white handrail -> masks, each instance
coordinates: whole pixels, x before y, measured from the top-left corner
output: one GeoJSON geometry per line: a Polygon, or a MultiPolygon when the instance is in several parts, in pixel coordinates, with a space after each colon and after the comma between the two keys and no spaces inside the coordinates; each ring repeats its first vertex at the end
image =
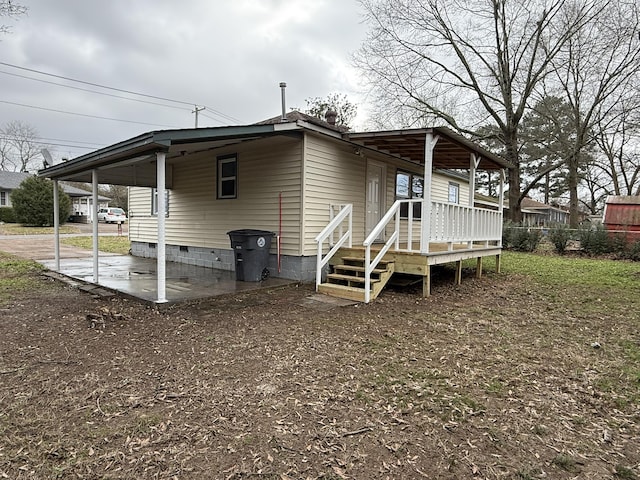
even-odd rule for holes
{"type": "MultiPolygon", "coordinates": [[[[314,238],[318,246],[317,254],[316,277],[316,292],[322,280],[322,269],[342,246],[347,242],[350,249],[352,246],[352,233],[353,229],[352,216],[353,207],[352,204],[341,205],[341,210],[319,234],[314,238]],[[325,240],[333,235],[334,231],[339,228],[341,237],[334,245],[330,245],[328,253],[323,257],[322,253],[325,240]],[[346,218],[348,221],[348,227],[347,232],[343,234],[343,223],[346,218]]],[[[330,205],[330,216],[333,216],[334,205],[330,205]]]]}
{"type": "Polygon", "coordinates": [[[380,261],[391,247],[393,245],[398,246],[399,236],[399,219],[400,207],[403,201],[397,200],[382,218],[370,233],[363,243],[365,250],[365,259],[364,263],[365,273],[365,283],[364,287],[365,293],[365,303],[369,303],[370,300],[371,274],[380,261]],[[395,217],[395,226],[394,231],[373,260],[371,260],[371,246],[374,242],[380,236],[387,226],[395,217]]]}

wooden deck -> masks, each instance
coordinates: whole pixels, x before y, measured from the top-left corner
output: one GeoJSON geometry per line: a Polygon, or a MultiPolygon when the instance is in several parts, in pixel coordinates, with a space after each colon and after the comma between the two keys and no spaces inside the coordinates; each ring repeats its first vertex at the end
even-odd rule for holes
{"type": "MultiPolygon", "coordinates": [[[[496,270],[500,272],[500,261],[502,250],[501,246],[475,243],[470,248],[468,243],[449,244],[445,243],[429,243],[429,253],[424,254],[400,250],[390,250],[384,255],[383,260],[395,263],[395,273],[407,274],[422,277],[423,283],[423,296],[429,296],[431,288],[430,284],[431,278],[431,265],[451,263],[456,263],[456,283],[460,285],[462,276],[462,261],[476,258],[476,277],[480,278],[482,274],[482,258],[495,255],[496,261],[496,270]]],[[[343,257],[365,256],[365,247],[353,247],[351,248],[341,248],[329,263],[333,266],[343,264],[343,257]]],[[[372,258],[379,252],[380,248],[372,247],[371,254],[372,258]]],[[[413,245],[417,251],[419,245],[413,245]]]]}

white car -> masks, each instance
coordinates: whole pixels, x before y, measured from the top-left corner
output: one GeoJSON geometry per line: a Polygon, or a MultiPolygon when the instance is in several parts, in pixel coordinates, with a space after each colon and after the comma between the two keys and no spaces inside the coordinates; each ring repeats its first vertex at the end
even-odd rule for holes
{"type": "Polygon", "coordinates": [[[124,223],[128,220],[126,214],[123,209],[119,208],[112,207],[108,208],[103,208],[99,209],[97,216],[98,222],[103,221],[106,223],[124,223]]]}

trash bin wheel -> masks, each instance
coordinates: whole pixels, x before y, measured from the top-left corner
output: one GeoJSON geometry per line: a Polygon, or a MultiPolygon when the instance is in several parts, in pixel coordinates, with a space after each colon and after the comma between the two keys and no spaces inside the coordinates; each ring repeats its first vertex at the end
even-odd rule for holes
{"type": "Polygon", "coordinates": [[[269,278],[270,274],[269,270],[266,268],[264,268],[261,275],[261,280],[267,280],[265,279],[269,278]]]}

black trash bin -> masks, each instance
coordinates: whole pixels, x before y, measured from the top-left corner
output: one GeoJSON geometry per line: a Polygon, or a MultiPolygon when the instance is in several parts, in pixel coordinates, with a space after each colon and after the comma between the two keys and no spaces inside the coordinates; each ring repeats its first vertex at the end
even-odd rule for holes
{"type": "Polygon", "coordinates": [[[260,281],[265,279],[269,276],[268,265],[270,247],[272,238],[275,234],[270,231],[251,229],[242,229],[227,232],[230,238],[231,246],[234,250],[235,260],[236,279],[240,281],[260,281]]]}

